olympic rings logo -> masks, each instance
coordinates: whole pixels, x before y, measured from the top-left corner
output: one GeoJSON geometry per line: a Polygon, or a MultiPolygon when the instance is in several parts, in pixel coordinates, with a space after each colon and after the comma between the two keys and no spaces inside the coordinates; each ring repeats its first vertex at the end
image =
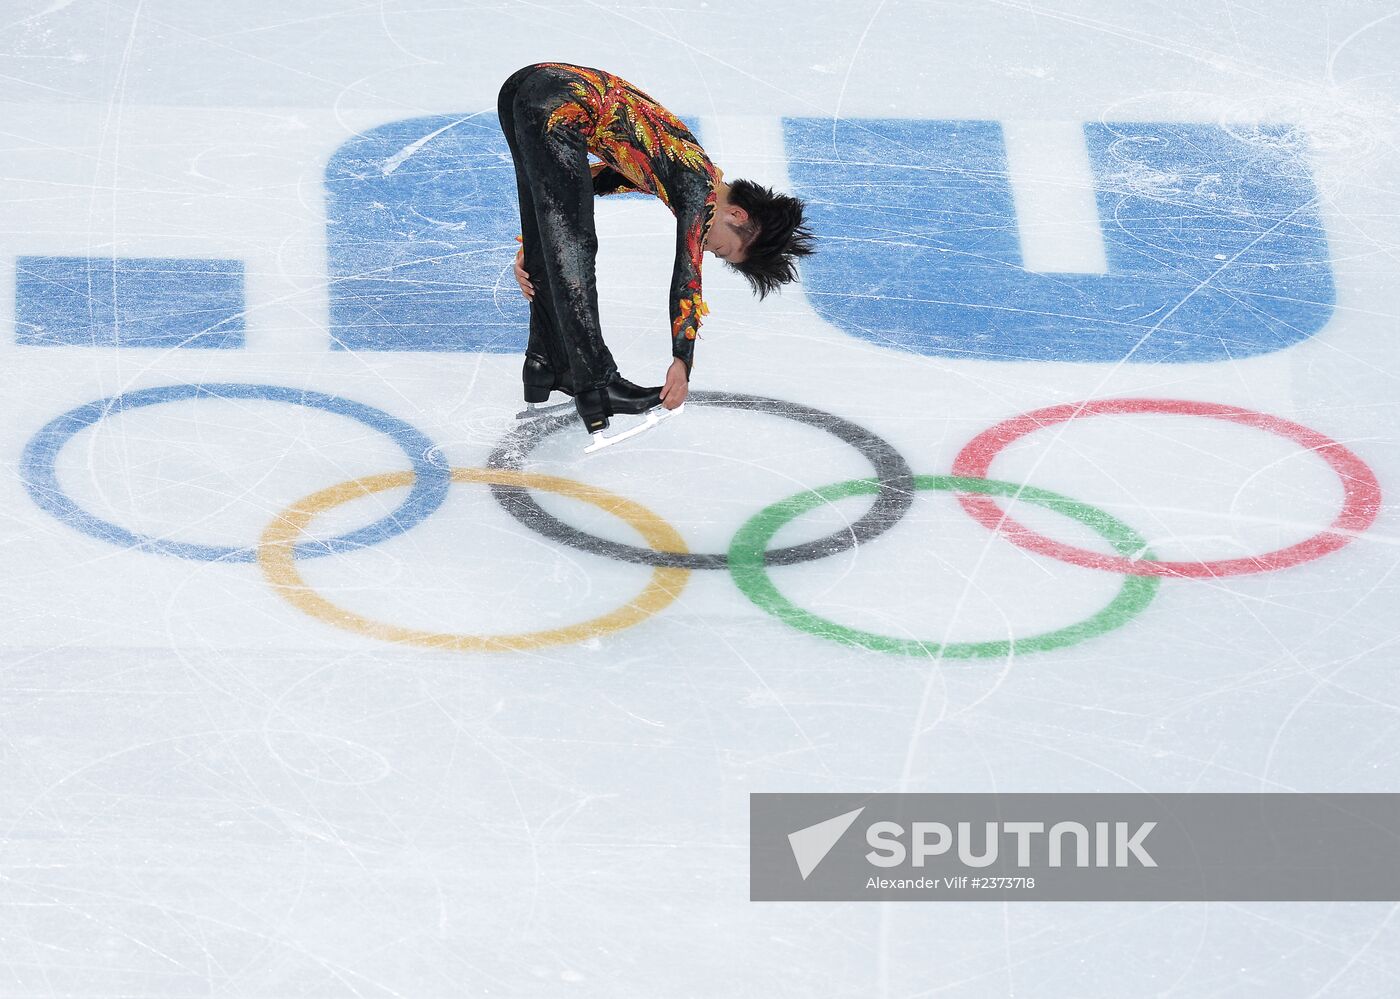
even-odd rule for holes
{"type": "Polygon", "coordinates": [[[896,655],[961,659],[997,658],[1070,646],[1121,626],[1150,604],[1164,577],[1210,578],[1283,569],[1335,552],[1372,525],[1381,507],[1381,487],[1369,466],[1344,445],[1298,423],[1237,407],[1180,400],[1144,399],[1097,400],[1039,409],[997,424],[975,436],[957,455],[950,475],[916,475],[895,447],[864,428],[810,406],[745,394],[695,391],[690,403],[780,416],[830,434],[853,448],[871,464],[873,476],[808,490],[760,510],[740,528],[725,552],[692,553],[679,533],[651,510],[602,488],[522,469],[530,453],[549,436],[575,424],[570,416],[543,418],[516,426],[493,450],[485,468],[448,468],[435,458],[438,446],[410,424],[377,408],[325,393],[261,383],[175,384],[134,391],[78,406],[41,427],[24,448],[20,473],[29,495],[42,509],[73,528],[114,545],[195,560],[256,563],[277,595],[317,620],[372,639],[467,652],[523,650],[582,641],[628,628],[658,613],[677,599],[694,570],[727,569],[747,599],[792,628],[835,642],[896,655]],[[90,513],[62,491],[57,474],[58,455],[76,434],[113,414],[154,405],[203,399],[263,400],[317,409],[352,419],[391,439],[409,459],[409,470],[365,477],[320,490],[290,505],[270,522],[256,545],[241,548],[180,542],[136,533],[90,513]],[[1115,414],[1175,414],[1227,421],[1281,436],[1318,455],[1336,472],[1343,486],[1343,507],[1331,525],[1303,542],[1254,557],[1198,562],[1160,561],[1131,527],[1101,510],[1047,490],[988,477],[993,460],[1007,445],[1039,430],[1075,420],[1115,414]],[[952,492],[972,518],[1019,547],[1078,566],[1121,574],[1125,579],[1112,601],[1084,621],[1043,634],[995,641],[946,643],[889,637],[840,624],[799,607],[779,592],[770,569],[812,561],[868,542],[904,519],[918,490],[952,492]],[[436,633],[377,621],[338,606],[308,586],[296,567],[299,560],[365,548],[404,533],[437,511],[453,483],[487,485],[502,508],[524,526],[558,543],[608,558],[652,567],[642,591],[613,612],[568,626],[513,635],[436,633]],[[785,548],[768,547],[783,525],[821,505],[860,494],[876,497],[867,513],[829,537],[785,548]],[[633,526],[648,547],[628,546],[589,534],[550,515],[532,498],[533,489],[565,495],[597,507],[633,526]],[[309,541],[303,537],[316,516],[357,498],[394,489],[409,490],[397,509],[370,525],[326,541],[309,541]],[[1019,524],[997,505],[997,498],[1038,505],[1078,521],[1104,537],[1114,554],[1102,554],[1054,541],[1019,524]]]}

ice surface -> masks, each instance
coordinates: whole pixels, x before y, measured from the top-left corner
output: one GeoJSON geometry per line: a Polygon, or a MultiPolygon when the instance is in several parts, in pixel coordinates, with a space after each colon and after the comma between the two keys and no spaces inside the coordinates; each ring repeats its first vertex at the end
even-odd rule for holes
{"type": "MultiPolygon", "coordinates": [[[[1391,904],[753,904],[746,899],[750,791],[1394,791],[1400,774],[1397,385],[1400,326],[1400,14],[1386,2],[1071,2],[672,3],[14,0],[0,12],[0,173],[4,631],[0,651],[0,996],[757,996],[1374,997],[1400,993],[1400,923],[1391,904]],[[1115,398],[1189,400],[1263,413],[1339,443],[1376,475],[1380,507],[1336,552],[1277,571],[1164,581],[1151,605],[1117,629],[1069,648],[1024,654],[1014,641],[1080,621],[1110,601],[1122,577],[1021,550],[972,520],[949,492],[922,490],[887,532],[771,575],[785,596],[844,625],[934,643],[1013,641],[1011,654],[975,660],[891,655],[800,634],[745,599],[725,570],[692,570],[679,597],[628,629],[518,651],[474,652],[392,643],[345,617],[444,636],[540,632],[607,615],[647,591],[652,570],[560,544],[505,513],[486,483],[437,483],[437,509],[419,524],[405,484],[327,498],[308,538],[377,532],[375,545],[295,562],[302,581],[336,609],[313,617],[249,554],[294,504],[321,489],[411,468],[481,467],[515,426],[525,311],[512,281],[514,183],[493,116],[498,85],[517,67],[545,59],[603,67],[632,80],[687,119],[724,171],[808,197],[822,242],[798,286],[758,304],[738,277],[711,263],[694,387],[801,403],[879,437],[919,475],[949,475],[961,450],[988,427],[1036,409],[1115,398]],[[205,385],[207,397],[134,404],[132,392],[205,385]],[[233,383],[277,387],[280,397],[219,394],[233,383]]],[[[1239,559],[1301,543],[1331,525],[1348,497],[1329,452],[1271,428],[1174,412],[1077,418],[1024,435],[991,462],[993,477],[1055,491],[1113,514],[1171,561],[1239,559]]],[[[830,430],[794,416],[698,404],[642,439],[584,460],[581,430],[551,434],[524,461],[526,471],[591,484],[652,510],[695,553],[724,554],[741,527],[770,503],[878,470],[830,430]]],[[[672,219],[654,200],[621,197],[598,204],[603,325],[626,374],[654,382],[665,368],[672,219]]],[[[638,519],[556,491],[535,495],[563,523],[617,543],[646,545],[638,519]]],[[[775,547],[843,534],[871,507],[869,496],[828,503],[779,530],[775,547]]],[[[1015,519],[1055,540],[1105,554],[1109,545],[1081,523],[1021,501],[1015,519]]]]}

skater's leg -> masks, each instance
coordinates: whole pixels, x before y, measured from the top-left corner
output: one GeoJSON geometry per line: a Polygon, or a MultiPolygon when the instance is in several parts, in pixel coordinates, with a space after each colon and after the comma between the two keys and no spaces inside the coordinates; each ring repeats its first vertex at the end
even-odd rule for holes
{"type": "MultiPolygon", "coordinates": [[[[514,130],[513,152],[524,168],[520,186],[534,206],[535,233],[552,308],[549,317],[567,356],[577,393],[603,389],[616,372],[616,365],[602,337],[598,308],[595,266],[597,239],[594,222],[592,182],[584,136],[573,127],[546,128],[549,116],[569,96],[566,86],[547,72],[524,75],[516,89],[510,114],[514,130]]],[[[533,256],[527,244],[526,259],[533,256]]],[[[536,300],[542,295],[537,284],[536,300]]]]}
{"type": "MultiPolygon", "coordinates": [[[[536,66],[527,66],[513,74],[503,85],[498,96],[498,116],[503,134],[511,152],[516,176],[524,267],[536,292],[529,305],[529,333],[526,351],[526,401],[541,402],[548,397],[549,392],[569,370],[569,361],[553,315],[553,300],[537,223],[533,196],[516,136],[514,102],[521,82],[537,70],[536,66]]],[[[566,391],[572,391],[571,379],[564,377],[566,391]]]]}

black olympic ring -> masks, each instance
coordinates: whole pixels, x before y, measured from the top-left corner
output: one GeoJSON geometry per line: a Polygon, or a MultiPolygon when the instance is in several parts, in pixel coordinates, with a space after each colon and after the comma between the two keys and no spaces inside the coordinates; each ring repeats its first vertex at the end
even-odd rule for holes
{"type": "MultiPolygon", "coordinates": [[[[821,539],[766,552],[765,565],[790,565],[811,561],[844,551],[877,537],[903,519],[914,499],[913,473],[906,459],[888,442],[863,427],[814,407],[767,397],[728,392],[696,391],[689,393],[687,403],[752,411],[784,417],[829,433],[853,447],[871,463],[880,489],[870,509],[847,527],[821,539]]],[[[580,550],[636,564],[685,569],[727,569],[728,553],[677,553],[637,547],[602,539],[564,523],[543,509],[524,487],[492,485],[490,491],[508,513],[525,526],[550,539],[580,550]]],[[[577,427],[577,417],[572,414],[527,420],[504,437],[487,460],[490,468],[522,470],[526,459],[544,439],[568,427],[577,427]]]]}

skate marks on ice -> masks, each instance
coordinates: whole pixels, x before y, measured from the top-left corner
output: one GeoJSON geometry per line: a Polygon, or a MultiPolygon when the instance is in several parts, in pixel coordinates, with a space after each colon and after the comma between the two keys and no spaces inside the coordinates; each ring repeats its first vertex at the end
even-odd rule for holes
{"type": "MultiPolygon", "coordinates": [[[[783,117],[773,153],[796,193],[807,198],[823,250],[803,265],[804,294],[819,317],[846,336],[894,350],[924,355],[991,360],[1186,362],[1235,359],[1279,350],[1317,334],[1337,307],[1334,268],[1311,161],[1325,122],[1063,121],[1042,129],[985,119],[783,117]],[[1067,188],[1083,188],[1075,204],[1061,204],[1067,188]]],[[[363,130],[330,149],[305,148],[300,154],[324,158],[325,217],[316,240],[325,256],[330,347],[335,350],[514,353],[524,348],[524,307],[502,275],[517,229],[513,171],[494,113],[485,111],[399,119],[363,130]]],[[[243,271],[263,266],[251,259],[20,255],[15,316],[19,343],[123,347],[243,348],[246,316],[266,304],[245,290],[243,271]]]]}
{"type": "Polygon", "coordinates": [[[412,469],[411,490],[400,505],[381,520],[345,535],[298,546],[297,557],[315,557],[362,548],[401,534],[432,514],[441,504],[448,488],[448,474],[430,459],[434,444],[416,428],[380,409],[336,395],[278,385],[247,383],[170,384],[133,391],[83,404],[51,420],[29,439],[21,457],[20,476],[31,499],[51,516],[92,537],[124,548],[161,553],[198,561],[225,562],[251,562],[257,558],[257,548],[206,544],[156,537],[134,532],[84,509],[61,485],[58,467],[63,450],[77,435],[114,417],[153,406],[203,400],[253,400],[279,403],[343,416],[388,438],[405,454],[412,469]]]}
{"type": "MultiPolygon", "coordinates": [[[[762,396],[700,391],[690,396],[694,406],[792,422],[845,443],[868,463],[874,476],[807,489],[751,515],[723,552],[691,552],[681,534],[654,512],[610,490],[528,468],[538,447],[577,422],[570,417],[539,418],[513,426],[494,448],[484,469],[450,468],[429,436],[386,412],[335,395],[263,384],[164,385],[102,399],[71,410],[40,428],[25,448],[21,474],[31,497],[45,512],[78,531],[121,548],[202,561],[233,563],[257,561],[276,595],[323,622],[373,639],[467,652],[506,651],[591,640],[636,625],[672,604],[691,570],[729,570],[742,594],[767,613],[808,634],[881,652],[946,659],[1002,657],[1063,647],[1119,627],[1146,607],[1160,577],[1201,578],[1284,569],[1337,551],[1370,527],[1381,505],[1380,486],[1365,461],[1341,444],[1299,424],[1240,408],[1175,400],[1099,400],[1037,410],[995,425],[973,437],[953,462],[953,476],[918,474],[892,444],[861,425],[815,407],[762,396]],[[275,402],[341,415],[389,437],[409,459],[410,470],[354,478],[298,499],[272,518],[257,546],[201,545],[135,532],[87,511],[60,484],[59,465],[66,443],[107,419],[161,404],[205,405],[228,400],[275,402]],[[1296,544],[1255,557],[1197,562],[1158,561],[1144,537],[1121,518],[1026,480],[1000,481],[990,475],[995,457],[1033,431],[1096,417],[1162,415],[1205,418],[1268,433],[1321,459],[1340,480],[1343,507],[1329,526],[1296,544]],[[343,607],[315,591],[297,570],[297,559],[364,550],[408,531],[438,510],[452,481],[487,485],[505,513],[550,544],[654,570],[642,592],[616,609],[581,622],[511,635],[473,635],[394,625],[343,607]],[[905,522],[918,491],[948,491],[991,534],[1041,556],[1127,577],[1108,605],[1072,625],[986,641],[946,642],[885,636],[802,609],[780,592],[771,568],[792,566],[858,550],[905,522]],[[541,507],[532,489],[570,496],[624,520],[640,534],[648,547],[623,544],[575,527],[541,507]],[[850,496],[874,496],[866,511],[823,537],[794,545],[769,547],[785,524],[850,496]],[[359,498],[407,490],[400,505],[367,526],[324,539],[306,540],[315,519],[359,498]],[[1044,508],[1087,527],[1114,550],[1109,555],[1065,544],[1023,525],[1018,503],[1044,508]],[[996,505],[994,496],[1012,503],[1010,512],[996,505]]],[[[928,556],[930,539],[909,535],[901,551],[928,556]]]]}
{"type": "MultiPolygon", "coordinates": [[[[620,608],[588,620],[560,627],[513,634],[480,635],[431,631],[386,623],[346,609],[320,593],[302,577],[296,566],[298,543],[312,520],[319,514],[371,494],[414,486],[416,473],[409,471],[367,477],[343,483],[300,499],[272,521],[264,535],[257,555],[265,578],[281,597],[312,617],[330,625],[377,640],[457,652],[513,652],[588,641],[634,626],[664,609],[680,596],[690,573],[680,569],[656,566],[641,593],[626,601],[620,608]]],[[[679,533],[656,514],[637,503],[597,487],[560,477],[505,469],[452,468],[451,482],[465,484],[488,484],[495,488],[535,489],[567,496],[591,505],[625,521],[656,549],[684,550],[684,542],[679,533]]]]}
{"type": "Polygon", "coordinates": [[[846,334],[886,347],[926,355],[1001,361],[1193,362],[1236,359],[1279,350],[1321,331],[1334,313],[1335,282],[1304,130],[1284,125],[1235,126],[1176,122],[1094,122],[1055,130],[1074,132],[1087,154],[1094,200],[1083,207],[1049,205],[1050,223],[1039,218],[1045,188],[1062,198],[1078,170],[1073,156],[1045,162],[1058,146],[1038,141],[1029,175],[1015,129],[990,120],[785,119],[786,142],[795,189],[812,202],[814,224],[828,249],[804,265],[804,281],[816,312],[846,334]],[[1069,253],[1038,253],[1036,236],[1048,225],[1069,253]],[[1086,260],[1100,237],[1105,270],[1096,274],[1086,260]],[[1095,229],[1094,239],[1069,237],[1082,229],[1095,229]],[[1009,149],[1023,168],[1013,174],[1009,149]]]}
{"type": "MultiPolygon", "coordinates": [[[[915,354],[993,360],[1187,362],[1236,359],[1279,350],[1321,331],[1336,308],[1335,280],[1309,153],[1309,130],[1296,124],[1136,121],[1060,122],[1040,129],[990,120],[783,118],[779,142],[794,192],[806,199],[824,250],[803,265],[804,288],[817,315],[847,336],[915,354]],[[1068,191],[1081,187],[1077,203],[1066,203],[1068,191]]],[[[500,299],[498,255],[514,242],[513,181],[494,116],[486,113],[397,120],[350,139],[333,153],[326,169],[332,344],[340,349],[515,352],[523,347],[520,303],[500,299]],[[391,153],[418,142],[412,157],[392,171],[384,167],[391,153]]]]}
{"type": "Polygon", "coordinates": [[[1169,561],[1102,555],[1057,542],[1019,525],[987,495],[966,495],[959,498],[964,509],[983,525],[1002,534],[1019,547],[1080,566],[1135,575],[1214,579],[1234,575],[1274,571],[1311,561],[1343,547],[1373,524],[1382,506],[1382,490],[1373,470],[1346,446],[1296,422],[1234,406],[1183,400],[1107,399],[1043,408],[1003,422],[979,434],[961,450],[953,463],[955,474],[984,478],[997,455],[1028,434],[1076,420],[1106,415],[1165,414],[1204,418],[1254,428],[1290,441],[1323,461],[1336,476],[1343,492],[1342,508],[1328,527],[1286,548],[1240,558],[1193,561],[1169,561]]]}
{"type": "MultiPolygon", "coordinates": [[[[848,529],[804,545],[765,552],[765,564],[788,565],[809,561],[849,549],[888,530],[904,516],[912,502],[912,472],[906,459],[889,443],[867,429],[835,415],[804,405],[760,396],[700,390],[689,394],[688,404],[753,412],[789,419],[823,431],[854,448],[869,462],[879,487],[875,504],[848,529]]],[[[693,569],[722,569],[728,567],[728,554],[670,552],[624,545],[584,533],[568,525],[544,510],[525,490],[494,485],[492,492],[505,510],[525,526],[557,542],[602,556],[635,563],[693,569]]],[[[534,451],[553,434],[575,427],[576,421],[568,418],[556,418],[523,425],[504,439],[487,460],[492,468],[523,469],[534,451]]]]}

